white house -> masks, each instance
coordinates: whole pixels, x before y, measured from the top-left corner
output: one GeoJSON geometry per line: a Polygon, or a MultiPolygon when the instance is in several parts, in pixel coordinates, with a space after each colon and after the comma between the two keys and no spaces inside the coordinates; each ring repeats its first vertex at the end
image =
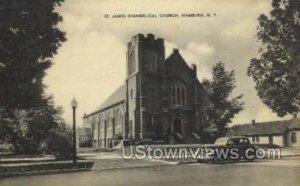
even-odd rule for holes
{"type": "Polygon", "coordinates": [[[245,124],[235,125],[230,128],[227,133],[227,136],[247,136],[252,143],[257,144],[274,145],[282,147],[289,147],[300,148],[300,120],[295,113],[293,119],[289,120],[276,121],[264,122],[257,122],[256,123],[254,119],[251,124],[245,124]]]}

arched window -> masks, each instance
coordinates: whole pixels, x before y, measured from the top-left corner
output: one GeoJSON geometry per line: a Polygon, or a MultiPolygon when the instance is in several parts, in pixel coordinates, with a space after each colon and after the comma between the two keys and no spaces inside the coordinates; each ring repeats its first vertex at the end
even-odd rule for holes
{"type": "Polygon", "coordinates": [[[120,123],[120,114],[119,109],[116,110],[115,121],[115,127],[117,127],[120,123]]]}
{"type": "Polygon", "coordinates": [[[171,99],[171,104],[175,105],[176,103],[176,95],[175,90],[176,92],[175,87],[171,87],[171,94],[172,92],[171,99]]]}
{"type": "Polygon", "coordinates": [[[172,105],[186,105],[186,87],[185,82],[184,84],[181,80],[175,79],[171,84],[170,89],[171,93],[170,98],[171,102],[169,103],[172,105]]]}
{"type": "Polygon", "coordinates": [[[185,91],[186,91],[184,87],[182,87],[181,92],[181,99],[182,105],[185,105],[186,104],[186,100],[184,99],[186,99],[186,95],[185,91]]]}
{"type": "Polygon", "coordinates": [[[167,89],[167,95],[168,103],[171,104],[171,88],[169,86],[167,89]]]}
{"type": "Polygon", "coordinates": [[[129,63],[128,61],[129,69],[128,67],[129,71],[129,74],[131,74],[135,72],[135,54],[134,49],[130,54],[129,59],[129,63]]]}
{"type": "Polygon", "coordinates": [[[176,97],[177,95],[177,100],[176,104],[179,105],[181,105],[181,99],[180,101],[181,97],[181,94],[180,87],[177,87],[177,93],[176,97]]]}

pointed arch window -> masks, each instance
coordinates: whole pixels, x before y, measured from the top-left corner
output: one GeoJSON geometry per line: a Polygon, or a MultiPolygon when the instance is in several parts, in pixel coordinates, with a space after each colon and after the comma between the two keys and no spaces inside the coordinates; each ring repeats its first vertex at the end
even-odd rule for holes
{"type": "Polygon", "coordinates": [[[186,103],[186,91],[185,87],[182,87],[181,90],[181,101],[182,105],[185,105],[186,103]]]}
{"type": "Polygon", "coordinates": [[[176,92],[175,87],[171,87],[171,104],[175,105],[176,103],[176,95],[175,90],[176,92]]]}
{"type": "Polygon", "coordinates": [[[177,87],[176,90],[177,91],[176,98],[177,96],[176,101],[177,99],[176,103],[177,105],[181,105],[181,94],[180,87],[177,87]]]}
{"type": "Polygon", "coordinates": [[[171,105],[185,105],[187,104],[186,97],[186,87],[185,82],[184,84],[181,80],[177,80],[177,79],[173,81],[170,86],[170,92],[171,90],[170,98],[168,99],[172,100],[170,102],[171,105]]]}
{"type": "Polygon", "coordinates": [[[135,54],[134,50],[130,53],[129,58],[128,67],[129,75],[135,72],[135,54]]]}

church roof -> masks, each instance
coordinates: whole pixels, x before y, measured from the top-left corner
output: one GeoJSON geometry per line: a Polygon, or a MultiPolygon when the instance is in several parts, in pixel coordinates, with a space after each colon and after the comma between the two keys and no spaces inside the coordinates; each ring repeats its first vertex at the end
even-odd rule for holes
{"type": "Polygon", "coordinates": [[[115,104],[125,100],[126,94],[126,87],[124,83],[123,85],[122,85],[115,90],[104,102],[97,108],[96,112],[102,110],[115,104]]]}
{"type": "MultiPolygon", "coordinates": [[[[180,68],[184,68],[188,70],[189,72],[194,73],[192,68],[190,67],[189,66],[185,60],[181,55],[179,52],[179,50],[174,48],[172,53],[170,55],[165,61],[165,62],[169,67],[174,68],[176,67],[174,65],[175,63],[180,64],[180,68]]],[[[194,82],[200,87],[200,89],[204,95],[205,94],[208,99],[208,94],[203,86],[200,81],[196,78],[198,80],[194,82]]],[[[210,101],[209,99],[208,101],[210,101]]]]}
{"type": "Polygon", "coordinates": [[[178,50],[179,49],[173,49],[173,51],[170,55],[165,61],[166,64],[178,63],[182,63],[180,64],[184,67],[182,68],[185,68],[192,72],[192,69],[188,66],[186,62],[180,54],[178,50]]]}

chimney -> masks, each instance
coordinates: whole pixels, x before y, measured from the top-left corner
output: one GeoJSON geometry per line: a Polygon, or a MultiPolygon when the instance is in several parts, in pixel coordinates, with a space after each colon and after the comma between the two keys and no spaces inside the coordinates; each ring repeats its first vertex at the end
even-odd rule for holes
{"type": "Polygon", "coordinates": [[[173,51],[173,53],[179,53],[179,49],[174,48],[173,51]]]}
{"type": "Polygon", "coordinates": [[[253,119],[252,121],[251,119],[252,124],[255,125],[256,123],[257,122],[253,119]]]}

